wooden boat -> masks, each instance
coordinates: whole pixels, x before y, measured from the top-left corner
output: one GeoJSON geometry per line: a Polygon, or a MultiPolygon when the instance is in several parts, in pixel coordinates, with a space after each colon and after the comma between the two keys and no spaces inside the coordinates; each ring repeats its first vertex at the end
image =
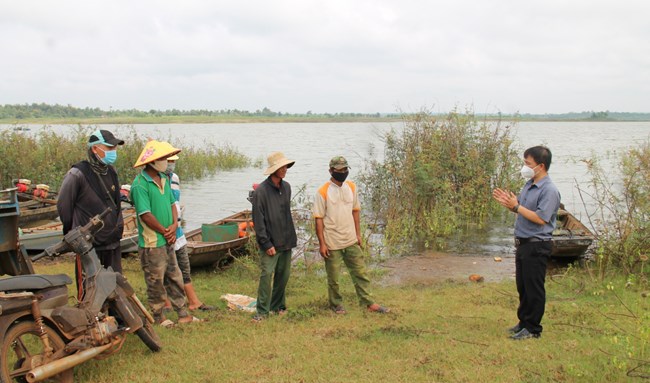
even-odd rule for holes
{"type": "Polygon", "coordinates": [[[20,213],[18,223],[20,228],[21,227],[29,225],[39,221],[56,219],[58,217],[58,213],[56,203],[56,199],[38,198],[26,193],[17,193],[19,204],[20,213]]]}
{"type": "Polygon", "coordinates": [[[576,258],[582,256],[592,243],[595,237],[591,231],[574,216],[570,213],[562,208],[559,209],[557,219],[556,228],[553,233],[552,241],[553,245],[551,256],[565,258],[576,258]]]}
{"type": "MultiPolygon", "coordinates": [[[[243,250],[243,248],[249,241],[252,229],[248,229],[245,236],[232,240],[221,242],[204,242],[202,236],[202,229],[198,228],[185,233],[190,264],[192,268],[217,265],[225,261],[231,256],[235,256],[243,250]]],[[[239,223],[244,222],[252,222],[252,214],[250,210],[245,210],[213,223],[213,225],[219,225],[230,222],[235,222],[239,223]]]]}
{"type": "MultiPolygon", "coordinates": [[[[38,252],[42,251],[48,247],[61,241],[63,237],[63,224],[59,221],[31,228],[26,228],[22,229],[19,238],[20,243],[25,246],[26,250],[32,252],[38,252]]],[[[132,208],[123,209],[124,228],[124,232],[120,242],[122,253],[126,253],[137,252],[138,248],[138,233],[135,210],[132,208]]]]}

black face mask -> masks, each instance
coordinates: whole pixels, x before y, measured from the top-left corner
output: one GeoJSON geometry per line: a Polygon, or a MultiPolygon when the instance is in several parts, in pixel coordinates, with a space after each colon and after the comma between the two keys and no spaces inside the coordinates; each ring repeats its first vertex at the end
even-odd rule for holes
{"type": "Polygon", "coordinates": [[[339,182],[344,182],[349,174],[349,171],[343,173],[337,172],[332,172],[331,174],[334,179],[339,182]]]}

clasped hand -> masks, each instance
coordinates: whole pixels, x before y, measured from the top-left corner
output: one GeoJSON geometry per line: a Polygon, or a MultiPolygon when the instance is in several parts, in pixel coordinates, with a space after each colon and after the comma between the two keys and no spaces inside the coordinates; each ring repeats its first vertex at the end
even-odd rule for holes
{"type": "Polygon", "coordinates": [[[175,223],[164,229],[165,230],[163,234],[163,235],[168,244],[174,244],[177,238],[176,239],[176,234],[177,224],[175,223]]]}
{"type": "Polygon", "coordinates": [[[516,206],[518,202],[517,197],[514,193],[500,189],[499,188],[494,189],[492,194],[494,199],[501,205],[505,207],[510,210],[511,210],[516,206]]]}

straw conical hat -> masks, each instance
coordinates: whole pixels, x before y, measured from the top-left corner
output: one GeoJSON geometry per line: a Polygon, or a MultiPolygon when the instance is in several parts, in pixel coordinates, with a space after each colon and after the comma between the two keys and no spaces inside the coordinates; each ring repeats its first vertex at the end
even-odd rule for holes
{"type": "Polygon", "coordinates": [[[181,150],[173,147],[172,145],[167,142],[163,142],[155,140],[151,140],[145,144],[145,146],[133,167],[136,168],[142,166],[160,159],[164,158],[180,153],[181,150]]]}

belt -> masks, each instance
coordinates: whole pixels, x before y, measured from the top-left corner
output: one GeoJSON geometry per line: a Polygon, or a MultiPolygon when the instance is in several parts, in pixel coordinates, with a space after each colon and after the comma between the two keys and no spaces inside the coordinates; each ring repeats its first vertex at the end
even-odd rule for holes
{"type": "Polygon", "coordinates": [[[552,240],[550,239],[541,239],[533,237],[529,238],[517,238],[516,236],[515,241],[515,246],[520,246],[530,242],[547,242],[552,240]]]}

